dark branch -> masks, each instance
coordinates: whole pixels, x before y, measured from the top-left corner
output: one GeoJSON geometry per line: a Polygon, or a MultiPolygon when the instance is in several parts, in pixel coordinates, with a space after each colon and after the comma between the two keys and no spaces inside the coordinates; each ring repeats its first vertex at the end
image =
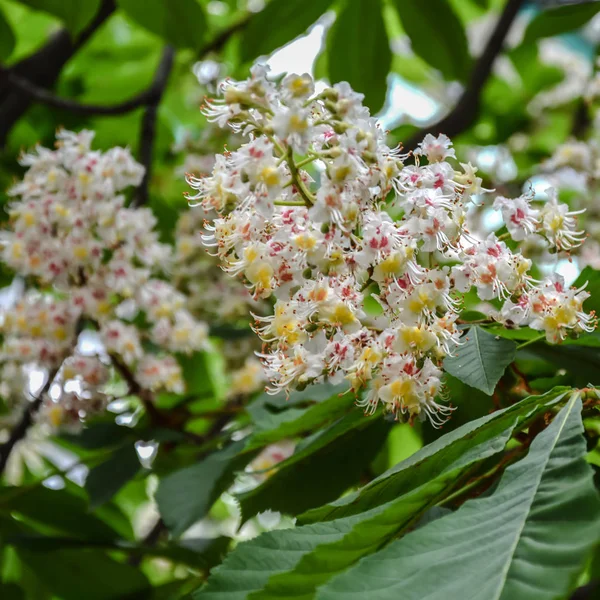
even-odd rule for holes
{"type": "Polygon", "coordinates": [[[49,373],[45,384],[36,397],[25,409],[21,418],[17,424],[13,429],[8,440],[0,446],[0,475],[4,472],[9,457],[15,445],[26,436],[28,430],[31,426],[35,415],[41,406],[44,398],[56,376],[58,368],[49,373]]]}
{"type": "Polygon", "coordinates": [[[587,133],[592,123],[588,104],[586,102],[583,98],[577,105],[573,117],[573,122],[571,132],[572,137],[584,137],[587,133]]]}
{"type": "Polygon", "coordinates": [[[203,46],[199,53],[199,58],[204,58],[208,53],[220,51],[233,34],[244,29],[249,22],[252,16],[251,13],[245,17],[236,23],[235,23],[228,28],[224,30],[213,39],[203,46]]]}
{"type": "Polygon", "coordinates": [[[4,77],[9,84],[24,94],[31,100],[39,102],[56,109],[65,110],[78,114],[87,115],[117,115],[129,112],[147,104],[152,99],[152,86],[140,93],[127,100],[117,104],[111,105],[84,104],[74,100],[57,96],[45,88],[34,84],[27,79],[0,67],[0,78],[4,77]]]}
{"type": "Polygon", "coordinates": [[[575,590],[571,596],[570,596],[569,600],[596,600],[600,593],[600,581],[596,581],[590,583],[575,590]]]}
{"type": "MultiPolygon", "coordinates": [[[[42,103],[53,108],[70,111],[76,114],[108,116],[123,114],[149,104],[155,99],[156,90],[154,81],[147,89],[132,97],[117,104],[109,105],[83,103],[73,99],[60,97],[49,90],[43,85],[38,85],[28,78],[17,73],[16,68],[8,69],[0,67],[0,80],[6,83],[13,88],[24,95],[30,100],[42,103]]],[[[249,20],[249,15],[222,32],[204,46],[200,52],[200,58],[211,52],[219,51],[233,34],[245,27],[249,20]]]]}
{"type": "Polygon", "coordinates": [[[414,149],[424,136],[430,133],[436,135],[443,132],[451,138],[464,131],[474,124],[479,114],[481,94],[484,86],[490,76],[495,60],[503,48],[505,39],[522,5],[525,0],[508,0],[492,34],[486,45],[483,52],[476,62],[470,77],[468,84],[456,106],[449,114],[436,123],[421,130],[404,144],[405,149],[410,150],[414,149]]]}
{"type": "MultiPolygon", "coordinates": [[[[141,543],[144,547],[155,547],[162,536],[167,530],[167,528],[162,518],[159,518],[152,528],[144,538],[141,543]]],[[[130,556],[127,562],[129,565],[137,567],[141,564],[143,558],[143,554],[135,554],[130,556]]]]}
{"type": "MultiPolygon", "coordinates": [[[[115,10],[114,0],[103,0],[98,13],[89,25],[74,39],[66,29],[62,29],[52,36],[50,40],[38,51],[11,67],[10,72],[22,78],[26,79],[34,85],[44,88],[51,88],[58,78],[63,67],[68,61],[87,41],[115,10]]],[[[19,120],[29,107],[31,103],[31,99],[27,94],[11,85],[7,85],[6,76],[0,73],[0,148],[5,144],[7,137],[15,123],[19,120]]]]}
{"type": "Polygon", "coordinates": [[[110,354],[111,361],[116,369],[128,385],[130,393],[138,396],[154,424],[158,425],[162,425],[163,419],[161,414],[154,404],[154,400],[152,392],[142,387],[135,378],[132,372],[126,364],[115,354],[110,354]]]}
{"type": "Polygon", "coordinates": [[[143,115],[140,135],[139,160],[145,168],[144,177],[133,201],[131,206],[138,207],[146,204],[149,199],[149,185],[152,174],[152,164],[159,104],[164,93],[173,64],[174,50],[171,46],[166,46],[151,86],[152,94],[151,99],[143,115]]]}

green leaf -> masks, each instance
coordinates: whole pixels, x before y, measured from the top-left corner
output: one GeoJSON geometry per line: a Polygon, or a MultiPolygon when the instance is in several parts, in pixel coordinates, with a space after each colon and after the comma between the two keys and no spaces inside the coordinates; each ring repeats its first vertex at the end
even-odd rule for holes
{"type": "Polygon", "coordinates": [[[392,58],[389,42],[382,14],[382,0],[347,0],[337,18],[329,35],[327,50],[329,75],[332,82],[347,81],[355,91],[363,93],[365,97],[364,102],[374,113],[381,109],[385,100],[387,88],[387,75],[390,69],[392,58]]]}
{"type": "Polygon", "coordinates": [[[335,578],[317,593],[318,600],[334,600],[368,596],[370,600],[390,600],[400,598],[427,598],[433,600],[467,597],[471,600],[551,600],[564,597],[572,588],[600,534],[600,500],[593,484],[591,467],[585,462],[586,444],[582,435],[581,402],[578,394],[574,394],[549,427],[533,441],[527,457],[507,468],[493,494],[467,502],[456,512],[441,518],[409,534],[382,551],[363,560],[347,572],[335,578]]]}
{"type": "Polygon", "coordinates": [[[51,553],[52,560],[49,560],[49,554],[19,548],[18,556],[29,566],[52,593],[65,600],[114,600],[121,598],[141,599],[148,597],[150,586],[147,579],[139,569],[116,561],[100,550],[57,550],[51,553]]]}
{"type": "MultiPolygon", "coordinates": [[[[489,426],[476,428],[469,439],[469,432],[462,431],[466,436],[461,450],[449,450],[443,438],[419,452],[406,468],[405,476],[395,481],[396,488],[386,486],[375,491],[369,509],[352,514],[352,509],[357,508],[356,495],[350,495],[348,516],[321,523],[314,523],[288,530],[269,532],[239,546],[227,556],[223,564],[213,570],[206,586],[194,596],[195,600],[272,600],[292,597],[303,600],[312,598],[317,587],[364,556],[377,550],[384,543],[408,528],[429,508],[442,500],[461,477],[474,465],[502,451],[519,419],[537,413],[541,406],[560,401],[562,397],[558,391],[553,395],[548,395],[539,399],[529,398],[510,408],[480,420],[477,424],[489,426]]],[[[453,440],[460,441],[459,432],[449,434],[453,440]]]]}
{"type": "Polygon", "coordinates": [[[591,295],[584,303],[584,309],[589,312],[593,310],[598,314],[600,314],[600,271],[596,270],[589,266],[586,266],[572,286],[579,288],[585,286],[586,291],[591,295]]]}
{"type": "Polygon", "coordinates": [[[5,61],[12,53],[16,42],[14,34],[10,25],[6,19],[4,12],[0,8],[0,60],[5,61]]]}
{"type": "Polygon", "coordinates": [[[332,4],[332,0],[271,0],[262,11],[252,17],[248,25],[243,32],[240,46],[241,58],[244,63],[262,55],[267,55],[276,49],[288,43],[305,32],[332,4]]]}
{"type": "Polygon", "coordinates": [[[251,453],[237,457],[244,446],[244,442],[238,442],[212,454],[201,462],[179,470],[160,480],[158,489],[155,497],[160,514],[168,528],[174,536],[180,535],[192,525],[204,517],[212,505],[224,490],[232,483],[235,471],[252,458],[251,453]]]}
{"type": "MultiPolygon", "coordinates": [[[[422,486],[370,511],[324,523],[315,523],[288,530],[270,532],[237,547],[220,566],[214,569],[206,587],[193,598],[200,600],[240,600],[248,598],[254,600],[272,600],[293,597],[304,600],[312,597],[316,588],[335,574],[343,570],[365,555],[376,550],[379,546],[409,525],[414,515],[425,511],[457,476],[457,472],[453,470],[444,479],[431,486],[422,486]]],[[[500,440],[479,449],[481,453],[476,460],[480,460],[502,449],[510,436],[511,429],[505,432],[500,440]]]]}
{"type": "Polygon", "coordinates": [[[569,388],[556,388],[543,395],[527,397],[515,405],[467,423],[427,445],[411,456],[393,467],[356,492],[347,495],[332,503],[305,513],[299,519],[301,523],[312,523],[317,521],[332,520],[366,511],[392,500],[401,494],[422,484],[451,467],[464,455],[468,456],[472,449],[496,437],[514,422],[530,418],[565,398],[569,388]]]}
{"type": "Polygon", "coordinates": [[[128,439],[135,439],[135,435],[131,428],[118,425],[113,420],[109,422],[98,422],[92,423],[86,427],[78,434],[73,434],[65,433],[60,436],[60,439],[77,446],[86,450],[96,450],[120,445],[128,439]]]}
{"type": "Polygon", "coordinates": [[[22,3],[30,7],[50,14],[62,20],[71,34],[75,35],[81,32],[91,21],[99,10],[101,0],[18,0],[22,3]]]}
{"type": "Polygon", "coordinates": [[[200,49],[205,38],[206,20],[201,4],[195,0],[117,0],[118,6],[137,23],[149,31],[159,36],[177,48],[187,48],[200,49]]]}
{"type": "Polygon", "coordinates": [[[224,536],[212,539],[195,538],[183,540],[178,543],[172,542],[155,546],[141,545],[119,541],[112,543],[90,541],[61,537],[51,537],[29,533],[23,533],[16,535],[8,535],[5,539],[5,543],[21,549],[39,552],[51,552],[72,549],[88,550],[90,549],[116,551],[132,556],[144,556],[165,558],[175,563],[187,565],[196,568],[207,569],[220,562],[220,557],[226,550],[231,540],[224,536]]]}
{"type": "Polygon", "coordinates": [[[557,369],[563,369],[574,378],[575,385],[581,386],[594,385],[600,384],[600,352],[597,348],[580,346],[573,344],[550,345],[552,344],[539,343],[528,347],[526,350],[553,363],[557,369]]]}
{"type": "Polygon", "coordinates": [[[244,520],[257,513],[269,509],[294,515],[336,498],[349,487],[356,483],[374,458],[385,441],[390,425],[378,415],[371,419],[367,418],[357,409],[329,427],[291,457],[276,467],[276,471],[268,477],[263,484],[239,497],[244,520]]]}
{"type": "Polygon", "coordinates": [[[93,539],[109,541],[116,539],[118,535],[114,529],[97,517],[88,513],[88,506],[84,497],[76,495],[65,490],[53,490],[37,485],[31,487],[5,488],[0,492],[0,511],[19,514],[31,522],[42,525],[57,533],[69,535],[81,539],[93,539]]]}
{"type": "Polygon", "coordinates": [[[447,0],[395,0],[395,5],[401,19],[403,28],[410,39],[413,51],[429,64],[440,71],[447,80],[466,80],[470,72],[471,60],[468,48],[468,44],[463,26],[447,0]]]}
{"type": "Polygon", "coordinates": [[[588,23],[594,15],[600,11],[600,3],[596,2],[586,2],[584,3],[574,4],[551,9],[540,12],[532,19],[527,28],[522,43],[524,45],[528,45],[541,38],[559,35],[581,27],[588,23]]]}
{"type": "Polygon", "coordinates": [[[521,327],[517,329],[508,329],[499,325],[494,325],[490,327],[485,327],[485,331],[494,336],[498,336],[507,339],[517,341],[528,341],[540,338],[540,332],[526,327],[521,327]]]}
{"type": "Polygon", "coordinates": [[[479,327],[475,326],[469,329],[462,339],[462,345],[458,346],[453,355],[444,359],[444,369],[459,380],[489,395],[493,394],[496,385],[502,376],[506,368],[515,358],[517,345],[512,341],[492,335],[479,327]]]}
{"type": "Polygon", "coordinates": [[[26,600],[26,596],[24,591],[20,587],[14,583],[4,583],[0,582],[0,597],[3,600],[26,600]]]}
{"type": "Polygon", "coordinates": [[[196,352],[190,355],[177,354],[177,360],[181,367],[183,378],[186,383],[186,394],[201,397],[209,397],[224,398],[227,386],[224,371],[224,361],[222,355],[215,350],[205,350],[207,351],[196,352]]]}
{"type": "Polygon", "coordinates": [[[85,481],[85,488],[88,493],[90,500],[90,508],[93,509],[107,502],[130,480],[137,474],[141,467],[134,445],[126,445],[113,453],[108,460],[91,469],[85,481]]]}
{"type": "Polygon", "coordinates": [[[258,398],[248,409],[256,428],[245,450],[262,447],[285,438],[290,438],[307,431],[313,431],[325,422],[337,418],[349,407],[353,404],[355,398],[354,394],[344,393],[348,390],[346,385],[333,386],[329,383],[321,386],[315,386],[315,390],[308,389],[303,392],[290,395],[290,399],[286,402],[284,396],[275,398],[267,395],[258,398]],[[304,408],[297,407],[306,403],[309,399],[317,401],[304,408]]]}

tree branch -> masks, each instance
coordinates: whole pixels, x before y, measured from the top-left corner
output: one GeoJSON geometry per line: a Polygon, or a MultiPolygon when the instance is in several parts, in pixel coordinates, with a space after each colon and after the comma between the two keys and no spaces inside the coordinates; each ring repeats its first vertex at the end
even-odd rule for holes
{"type": "Polygon", "coordinates": [[[449,114],[436,123],[421,130],[416,134],[404,145],[405,149],[410,150],[414,149],[427,133],[435,135],[442,133],[452,137],[464,131],[474,124],[479,114],[481,94],[484,86],[490,76],[495,60],[502,50],[505,39],[522,5],[525,0],[508,0],[500,17],[481,55],[477,60],[471,74],[468,84],[456,106],[449,114]]]}
{"type": "Polygon", "coordinates": [[[593,600],[597,599],[600,592],[600,581],[594,581],[584,586],[577,588],[572,594],[568,600],[593,600]]]}
{"type": "Polygon", "coordinates": [[[138,382],[129,367],[115,354],[111,352],[110,356],[112,363],[128,385],[130,393],[139,397],[145,409],[149,415],[152,421],[156,425],[163,425],[163,420],[162,415],[158,410],[154,404],[154,400],[152,392],[142,387],[138,382]]]}
{"type": "MultiPolygon", "coordinates": [[[[54,85],[63,67],[68,61],[87,41],[115,10],[115,0],[103,0],[98,13],[89,25],[74,39],[66,29],[62,29],[52,36],[50,40],[38,51],[11,67],[10,72],[21,78],[25,78],[34,85],[49,88],[54,85]]],[[[8,135],[15,123],[19,120],[29,107],[31,103],[31,98],[21,90],[10,85],[6,85],[6,75],[0,75],[0,93],[0,147],[4,146],[8,135]]]]}
{"type": "Polygon", "coordinates": [[[15,445],[26,436],[28,430],[31,426],[35,415],[41,406],[45,395],[48,391],[56,376],[58,369],[55,369],[48,373],[47,379],[43,387],[39,392],[37,396],[25,409],[20,420],[11,432],[9,439],[0,446],[0,475],[4,472],[10,455],[15,445]]]}
{"type": "Polygon", "coordinates": [[[233,34],[244,29],[248,24],[253,14],[248,14],[238,22],[231,25],[231,26],[224,30],[213,39],[203,46],[199,53],[199,58],[202,58],[211,52],[216,52],[222,49],[223,47],[233,34]]]}
{"type": "Polygon", "coordinates": [[[158,112],[158,107],[164,93],[172,67],[175,51],[169,44],[164,50],[162,58],[158,67],[150,89],[152,93],[150,100],[142,118],[139,151],[139,160],[145,169],[144,176],[132,203],[132,207],[138,207],[146,204],[149,199],[149,185],[152,174],[152,164],[158,112]]]}
{"type": "MultiPolygon", "coordinates": [[[[145,90],[124,101],[112,105],[92,104],[84,103],[68,98],[64,98],[48,90],[46,86],[37,84],[33,81],[17,72],[18,66],[9,69],[0,67],[0,79],[29,99],[57,109],[70,111],[76,114],[108,116],[123,114],[149,104],[154,100],[156,92],[155,81],[145,90]]],[[[209,53],[220,50],[232,35],[245,27],[250,19],[249,15],[222,32],[204,46],[198,56],[203,57],[209,53]]]]}
{"type": "Polygon", "coordinates": [[[0,78],[4,77],[8,84],[17,89],[31,100],[39,102],[56,109],[65,110],[78,114],[87,115],[103,115],[107,116],[123,114],[145,105],[152,99],[152,86],[129,99],[117,104],[110,105],[85,104],[74,100],[57,96],[45,88],[36,85],[27,79],[16,74],[0,66],[0,78]]]}

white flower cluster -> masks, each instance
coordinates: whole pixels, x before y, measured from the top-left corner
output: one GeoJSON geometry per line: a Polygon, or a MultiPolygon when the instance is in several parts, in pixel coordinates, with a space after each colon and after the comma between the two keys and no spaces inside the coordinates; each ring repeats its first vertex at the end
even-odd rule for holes
{"type": "MultiPolygon", "coordinates": [[[[4,338],[0,356],[5,372],[32,364],[53,371],[75,350],[78,328],[92,326],[98,330],[106,352],[115,356],[131,370],[140,385],[149,389],[182,392],[184,388],[180,367],[171,352],[188,353],[206,347],[208,326],[193,317],[187,307],[187,297],[160,277],[172,260],[172,247],[159,242],[155,218],[149,208],[128,208],[124,189],[140,184],[144,168],[134,160],[127,149],[114,148],[104,153],[91,149],[92,131],[76,133],[60,131],[55,151],[38,147],[35,152],[22,156],[22,164],[29,168],[23,179],[8,192],[15,200],[9,204],[10,228],[1,233],[2,256],[6,264],[37,287],[5,315],[2,329],[4,338]]],[[[72,364],[84,366],[82,357],[71,357],[72,364]]],[[[67,414],[83,412],[78,408],[67,414]]]]}
{"type": "MultiPolygon", "coordinates": [[[[187,177],[195,193],[189,201],[220,214],[206,229],[203,241],[221,260],[223,268],[233,276],[242,276],[255,297],[274,297],[273,315],[257,318],[256,330],[265,343],[262,358],[274,392],[302,387],[324,378],[346,378],[353,390],[369,387],[361,403],[370,413],[380,404],[399,418],[427,418],[438,426],[450,411],[439,403],[443,360],[459,342],[460,332],[456,323],[462,294],[475,287],[481,300],[498,299],[505,305],[496,317],[545,330],[550,340],[591,328],[591,318],[580,310],[586,292],[562,289],[557,280],[537,285],[528,273],[531,263],[493,235],[483,241],[471,238],[465,227],[467,205],[475,194],[482,193],[481,182],[471,164],[452,165],[455,154],[447,137],[428,135],[413,154],[413,164],[404,164],[409,157],[387,147],[384,134],[362,104],[362,97],[343,82],[316,94],[310,75],[288,75],[278,85],[268,80],[265,67],[255,67],[249,80],[240,82],[225,81],[221,86],[223,99],[209,102],[204,110],[208,118],[245,134],[251,139],[237,151],[218,156],[211,177],[187,177]],[[310,165],[317,182],[306,169],[310,165]]],[[[555,240],[575,242],[566,219],[563,228],[554,229],[555,240]]]]}

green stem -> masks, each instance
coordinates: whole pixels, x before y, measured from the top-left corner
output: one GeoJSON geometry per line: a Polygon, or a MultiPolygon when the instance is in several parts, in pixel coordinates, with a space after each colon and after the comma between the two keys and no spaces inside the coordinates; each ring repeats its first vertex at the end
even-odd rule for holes
{"type": "Polygon", "coordinates": [[[295,164],[297,168],[299,168],[304,167],[304,166],[313,162],[319,158],[319,156],[317,155],[311,155],[295,164]]]}
{"type": "Polygon", "coordinates": [[[517,346],[517,350],[523,349],[524,348],[532,344],[536,343],[545,339],[545,334],[542,334],[542,335],[522,343],[517,346]]]}
{"type": "Polygon", "coordinates": [[[306,206],[306,203],[303,201],[293,201],[275,200],[273,205],[280,206],[293,206],[291,207],[300,206],[306,206]]]}
{"type": "Polygon", "coordinates": [[[293,154],[293,150],[291,146],[289,146],[287,152],[287,163],[295,186],[304,200],[305,204],[309,207],[314,204],[314,199],[305,186],[299,175],[298,168],[294,161],[293,154]]]}

